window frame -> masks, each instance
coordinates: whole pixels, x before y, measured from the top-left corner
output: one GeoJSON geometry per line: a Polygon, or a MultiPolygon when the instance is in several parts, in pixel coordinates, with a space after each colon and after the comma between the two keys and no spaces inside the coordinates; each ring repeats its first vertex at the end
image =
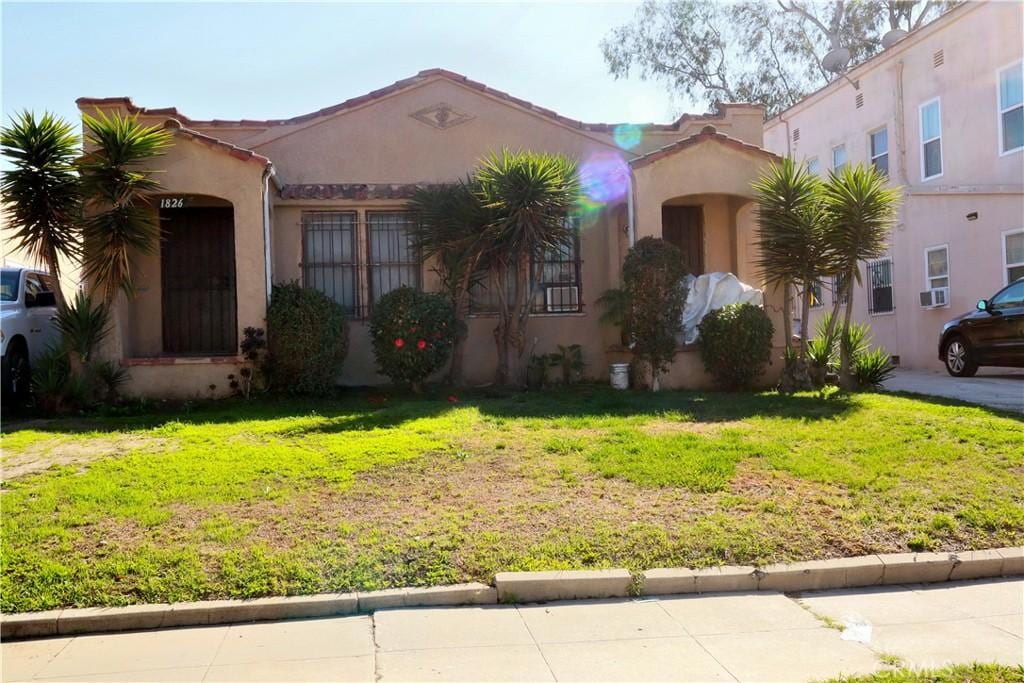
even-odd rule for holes
{"type": "MultiPolygon", "coordinates": [[[[350,267],[352,271],[352,280],[353,302],[351,311],[345,310],[346,314],[354,319],[363,319],[366,315],[365,307],[363,301],[361,275],[364,266],[360,258],[359,233],[359,212],[354,209],[301,209],[299,221],[300,247],[300,261],[301,280],[303,288],[317,289],[326,295],[327,293],[310,283],[307,276],[307,269],[314,266],[327,267],[350,267]],[[340,214],[352,217],[351,238],[351,244],[352,262],[311,262],[306,243],[307,228],[306,217],[315,214],[340,214]]],[[[333,302],[334,297],[329,296],[333,302]]]]}
{"type": "Polygon", "coordinates": [[[921,182],[927,182],[942,177],[945,171],[944,154],[944,150],[942,142],[942,124],[941,119],[942,113],[941,96],[937,96],[920,104],[919,109],[918,123],[919,129],[919,149],[921,182]],[[924,121],[923,116],[925,108],[933,104],[937,105],[938,112],[939,128],[938,136],[925,140],[924,121]],[[938,173],[930,176],[926,176],[925,151],[925,146],[929,143],[936,141],[936,139],[939,143],[939,162],[940,168],[938,173]]]}
{"type": "Polygon", "coordinates": [[[843,299],[840,296],[840,278],[844,276],[842,274],[839,274],[831,276],[830,281],[833,306],[838,301],[840,306],[845,306],[849,304],[849,295],[843,299]]]}
{"type": "MultiPolygon", "coordinates": [[[[867,300],[868,316],[876,316],[895,315],[896,311],[895,282],[895,271],[893,265],[893,260],[891,256],[885,256],[871,260],[866,263],[867,300]],[[874,309],[874,294],[875,288],[871,270],[872,266],[882,262],[887,262],[889,265],[889,282],[891,309],[879,311],[874,309]]],[[[948,253],[947,255],[947,272],[948,270],[948,253]]]]}
{"type": "MultiPolygon", "coordinates": [[[[410,218],[409,224],[414,220],[412,212],[407,209],[400,209],[376,208],[366,209],[363,213],[363,221],[366,247],[363,263],[360,264],[365,275],[366,299],[365,307],[367,316],[371,313],[374,305],[379,297],[374,295],[374,268],[379,269],[383,267],[415,267],[415,284],[409,285],[420,292],[423,287],[423,262],[422,255],[414,248],[409,248],[415,258],[411,261],[393,261],[374,263],[372,257],[374,244],[372,234],[371,216],[378,215],[386,215],[403,214],[410,218]]],[[[396,287],[388,291],[394,291],[396,287]]]]}
{"type": "MultiPolygon", "coordinates": [[[[923,251],[924,261],[925,289],[930,290],[940,288],[932,286],[931,280],[936,279],[945,278],[947,282],[946,288],[952,291],[951,284],[951,266],[949,248],[948,242],[925,247],[923,251]],[[930,276],[928,269],[929,263],[928,256],[932,251],[944,250],[946,254],[946,272],[944,276],[930,276]]],[[[943,307],[949,307],[949,298],[947,295],[947,302],[943,307]]]]}
{"type": "Polygon", "coordinates": [[[820,161],[817,156],[813,156],[806,159],[806,167],[809,173],[811,173],[816,176],[821,177],[820,161]],[[812,169],[812,163],[817,165],[817,169],[812,169]]]}
{"type": "Polygon", "coordinates": [[[1024,108],[1024,96],[1021,102],[1010,107],[1003,107],[1002,100],[1001,78],[1003,73],[1015,68],[1019,69],[1022,74],[1022,82],[1024,82],[1024,58],[1006,65],[996,70],[996,77],[995,81],[996,97],[997,139],[997,149],[999,157],[1007,156],[1021,152],[1024,148],[1024,140],[1019,147],[1003,151],[1003,115],[1007,112],[1018,107],[1024,108]]]}
{"type": "Polygon", "coordinates": [[[1002,261],[1003,281],[1004,287],[1012,283],[1009,280],[1009,270],[1013,267],[1020,267],[1024,266],[1024,261],[1008,263],[1007,242],[1008,237],[1019,234],[1024,235],[1024,228],[1017,228],[1001,232],[1001,241],[1002,261]]]}
{"type": "Polygon", "coordinates": [[[847,151],[845,142],[831,147],[831,154],[832,158],[831,171],[837,171],[850,163],[849,156],[847,151]],[[837,150],[842,150],[844,158],[843,164],[836,166],[835,155],[837,150]]]}
{"type": "Polygon", "coordinates": [[[890,176],[889,169],[889,158],[890,152],[889,145],[888,130],[887,125],[883,125],[874,129],[868,131],[868,155],[869,163],[874,166],[876,159],[880,158],[884,156],[886,161],[886,167],[883,173],[888,177],[890,176]],[[874,153],[873,139],[876,134],[884,132],[886,136],[886,149],[884,153],[876,155],[874,153]]]}

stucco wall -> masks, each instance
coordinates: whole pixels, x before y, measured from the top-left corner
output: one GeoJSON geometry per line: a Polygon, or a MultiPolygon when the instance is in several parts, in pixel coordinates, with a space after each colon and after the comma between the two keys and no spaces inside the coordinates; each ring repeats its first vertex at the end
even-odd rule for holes
{"type": "MultiPolygon", "coordinates": [[[[1024,5],[1018,2],[967,3],[910,36],[848,75],[860,85],[859,91],[843,79],[765,123],[765,146],[779,154],[790,153],[799,160],[818,157],[823,175],[831,166],[831,148],[844,143],[850,163],[870,162],[870,133],[883,127],[888,129],[890,174],[894,185],[902,187],[905,199],[889,246],[893,262],[895,312],[870,316],[867,311],[868,290],[860,286],[854,294],[854,319],[870,324],[876,341],[911,368],[941,369],[936,347],[941,325],[1004,286],[1003,232],[1024,228],[1024,151],[1001,155],[999,150],[996,71],[1024,57],[1024,5]],[[940,97],[943,172],[941,177],[923,181],[921,170],[919,105],[940,97]],[[918,293],[926,289],[924,253],[925,247],[949,244],[950,306],[928,310],[920,308],[918,293]],[[967,213],[978,212],[977,220],[967,221],[967,213]],[[856,96],[863,95],[863,106],[856,107],[856,96]],[[942,50],[941,65],[936,66],[936,53],[942,50]],[[799,128],[799,141],[791,140],[799,128]]],[[[831,309],[832,297],[825,293],[826,311],[831,309]]],[[[812,314],[812,326],[824,311],[812,314]]]]}

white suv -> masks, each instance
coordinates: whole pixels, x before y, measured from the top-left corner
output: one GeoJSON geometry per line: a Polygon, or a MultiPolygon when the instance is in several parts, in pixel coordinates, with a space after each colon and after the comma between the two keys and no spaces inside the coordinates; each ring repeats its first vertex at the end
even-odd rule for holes
{"type": "Polygon", "coordinates": [[[2,390],[4,403],[23,403],[29,394],[31,362],[46,349],[58,341],[59,333],[55,325],[57,311],[54,292],[55,279],[46,272],[28,269],[4,267],[0,271],[0,352],[2,356],[2,390]]]}

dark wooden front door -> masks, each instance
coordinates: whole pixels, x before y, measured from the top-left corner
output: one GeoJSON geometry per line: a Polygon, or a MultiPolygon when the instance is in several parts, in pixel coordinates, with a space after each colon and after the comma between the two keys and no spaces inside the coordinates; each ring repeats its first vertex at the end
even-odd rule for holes
{"type": "Polygon", "coordinates": [[[704,274],[703,247],[703,211],[701,206],[662,206],[662,238],[679,248],[683,255],[684,262],[691,274],[696,275],[704,274]]]}
{"type": "Polygon", "coordinates": [[[187,355],[220,355],[237,353],[236,297],[233,216],[232,208],[196,207],[161,211],[163,234],[161,245],[162,315],[163,349],[166,354],[187,355]]]}

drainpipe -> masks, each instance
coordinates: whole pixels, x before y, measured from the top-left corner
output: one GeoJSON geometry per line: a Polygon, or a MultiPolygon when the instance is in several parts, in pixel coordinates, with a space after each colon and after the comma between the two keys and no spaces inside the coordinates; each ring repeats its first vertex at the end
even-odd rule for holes
{"type": "Polygon", "coordinates": [[[790,121],[783,117],[782,113],[778,114],[779,121],[785,125],[786,136],[787,146],[787,157],[793,158],[792,143],[792,138],[790,128],[790,121]]]}
{"type": "Polygon", "coordinates": [[[635,208],[633,177],[632,169],[630,169],[628,176],[627,211],[628,235],[628,244],[631,249],[634,245],[636,240],[635,223],[635,218],[634,214],[635,208]]]}
{"type": "Polygon", "coordinates": [[[906,153],[904,97],[904,87],[903,80],[904,62],[901,60],[895,64],[896,72],[896,128],[899,157],[899,177],[905,187],[910,184],[908,179],[906,165],[906,153]]]}
{"type": "Polygon", "coordinates": [[[272,284],[272,267],[270,209],[270,181],[275,175],[275,171],[272,164],[268,164],[263,174],[262,183],[263,232],[265,255],[265,273],[266,295],[268,306],[270,300],[272,284]]]}

